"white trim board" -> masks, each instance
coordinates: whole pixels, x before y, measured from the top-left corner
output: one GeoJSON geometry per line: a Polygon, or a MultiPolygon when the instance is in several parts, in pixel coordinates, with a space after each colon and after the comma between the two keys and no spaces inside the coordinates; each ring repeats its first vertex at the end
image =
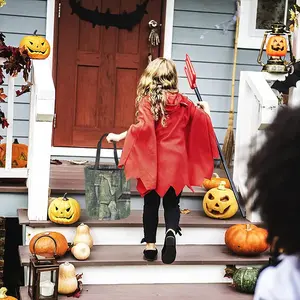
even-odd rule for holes
{"type": "MultiPolygon", "coordinates": [[[[166,7],[165,27],[164,36],[164,51],[163,56],[170,59],[172,56],[172,46],[173,32],[174,12],[175,0],[167,0],[166,7]]],[[[95,157],[96,153],[96,148],[82,148],[60,147],[52,147],[51,151],[51,155],[56,156],[63,156],[86,157],[95,157]]],[[[53,49],[54,39],[55,8],[55,2],[58,0],[47,0],[47,9],[46,32],[46,37],[49,42],[51,49],[53,49]]],[[[101,153],[101,157],[105,157],[109,158],[113,157],[113,151],[109,149],[104,149],[101,153]]],[[[52,70],[52,61],[53,55],[51,50],[50,58],[51,62],[51,72],[52,70]]],[[[121,153],[119,150],[119,155],[121,153]]]]}

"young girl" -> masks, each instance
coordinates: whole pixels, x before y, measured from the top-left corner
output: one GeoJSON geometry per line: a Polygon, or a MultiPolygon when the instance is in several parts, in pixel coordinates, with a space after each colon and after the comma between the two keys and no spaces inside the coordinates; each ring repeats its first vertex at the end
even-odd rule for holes
{"type": "MultiPolygon", "coordinates": [[[[163,197],[163,202],[166,231],[164,246],[162,250],[162,261],[168,265],[176,259],[176,246],[175,233],[181,234],[179,225],[180,213],[179,203],[182,190],[186,186],[201,186],[204,178],[211,178],[214,166],[213,159],[218,157],[214,132],[209,115],[178,92],[178,81],[176,67],[172,61],[162,58],[158,58],[150,63],[142,75],[138,84],[136,101],[137,111],[137,124],[131,126],[128,131],[120,134],[110,133],[107,138],[108,142],[119,141],[126,137],[120,162],[120,167],[124,166],[127,179],[137,178],[137,189],[144,199],[143,225],[144,229],[144,237],[141,242],[146,242],[146,247],[144,251],[144,259],[151,261],[157,259],[156,238],[160,200],[163,197]]],[[[204,109],[209,112],[205,104],[204,109]]]]}
{"type": "Polygon", "coordinates": [[[300,300],[300,252],[299,215],[300,207],[299,190],[300,168],[300,108],[285,108],[281,109],[274,121],[266,130],[266,141],[260,150],[251,159],[249,165],[249,179],[252,187],[249,192],[249,196],[254,200],[252,210],[259,210],[263,221],[265,222],[268,232],[268,242],[280,253],[283,249],[284,254],[280,255],[274,262],[275,266],[269,266],[262,271],[258,279],[255,292],[254,300],[300,300]]]}

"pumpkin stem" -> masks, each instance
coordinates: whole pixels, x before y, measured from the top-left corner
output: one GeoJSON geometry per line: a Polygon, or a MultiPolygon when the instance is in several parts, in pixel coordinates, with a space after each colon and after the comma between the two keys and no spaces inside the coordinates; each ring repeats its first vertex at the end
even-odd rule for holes
{"type": "Polygon", "coordinates": [[[67,198],[67,194],[66,192],[63,196],[63,200],[66,201],[70,199],[67,198]]]}
{"type": "Polygon", "coordinates": [[[235,265],[226,265],[224,278],[225,277],[230,278],[233,278],[234,273],[238,270],[235,265]]]}
{"type": "Polygon", "coordinates": [[[212,176],[212,178],[220,178],[218,174],[217,173],[213,173],[212,176]]]}
{"type": "Polygon", "coordinates": [[[0,287],[0,299],[4,299],[7,298],[6,292],[7,294],[7,288],[6,287],[2,287],[1,289],[0,287]]]}
{"type": "Polygon", "coordinates": [[[252,230],[251,225],[252,224],[246,224],[246,229],[247,231],[251,231],[252,230]]]}
{"type": "Polygon", "coordinates": [[[19,144],[18,139],[14,139],[13,145],[14,144],[19,144]]]}
{"type": "Polygon", "coordinates": [[[218,187],[218,190],[223,190],[223,192],[226,188],[225,189],[226,182],[225,181],[221,181],[218,187]]]}
{"type": "Polygon", "coordinates": [[[35,30],[33,35],[37,35],[37,30],[35,30]]]}

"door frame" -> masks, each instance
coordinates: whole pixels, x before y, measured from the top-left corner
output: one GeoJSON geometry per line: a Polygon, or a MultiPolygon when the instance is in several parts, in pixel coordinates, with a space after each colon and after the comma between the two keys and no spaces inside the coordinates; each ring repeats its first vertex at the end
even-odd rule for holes
{"type": "MultiPolygon", "coordinates": [[[[46,38],[48,41],[52,50],[49,59],[52,70],[53,77],[55,83],[56,79],[57,47],[58,28],[59,0],[47,0],[46,32],[46,38]]],[[[175,0],[163,0],[163,4],[165,11],[164,27],[164,31],[162,35],[163,39],[163,57],[170,59],[172,56],[173,23],[174,19],[174,14],[175,0]]],[[[87,148],[65,147],[57,147],[51,146],[51,155],[55,156],[88,157],[94,157],[96,154],[96,148],[87,148]]],[[[101,156],[109,158],[113,157],[113,151],[110,149],[103,149],[101,152],[101,156]]]]}

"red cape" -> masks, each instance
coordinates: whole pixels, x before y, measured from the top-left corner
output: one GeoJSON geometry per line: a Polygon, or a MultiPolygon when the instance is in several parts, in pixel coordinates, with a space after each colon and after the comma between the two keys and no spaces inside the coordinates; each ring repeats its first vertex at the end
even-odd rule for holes
{"type": "Polygon", "coordinates": [[[179,94],[168,94],[168,103],[166,107],[168,115],[166,128],[162,126],[160,121],[155,122],[151,113],[149,101],[145,98],[140,102],[138,120],[137,124],[131,126],[126,137],[120,162],[119,167],[125,167],[125,172],[127,180],[135,177],[138,181],[137,188],[142,197],[151,190],[155,190],[162,198],[170,187],[174,188],[177,195],[187,186],[191,189],[192,186],[202,186],[203,178],[211,178],[214,167],[214,163],[213,159],[219,157],[215,135],[210,118],[203,110],[198,108],[188,99],[179,94]]]}

